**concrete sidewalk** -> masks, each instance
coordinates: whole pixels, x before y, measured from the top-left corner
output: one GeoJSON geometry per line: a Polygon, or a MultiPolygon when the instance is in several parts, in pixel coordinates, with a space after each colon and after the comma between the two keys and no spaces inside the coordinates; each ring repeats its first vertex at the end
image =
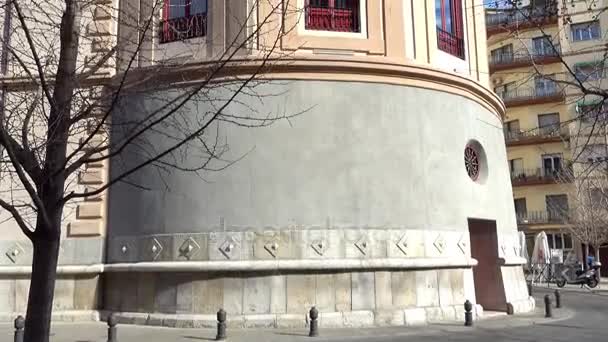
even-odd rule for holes
{"type": "MultiPolygon", "coordinates": [[[[517,316],[508,316],[504,314],[498,314],[476,322],[474,327],[464,327],[462,322],[444,322],[425,326],[409,327],[397,327],[320,329],[320,337],[312,340],[339,341],[391,339],[400,339],[407,340],[407,336],[427,337],[432,340],[444,341],[446,336],[463,336],[495,330],[513,329],[519,327],[555,322],[567,319],[573,316],[573,311],[567,309],[555,310],[555,317],[547,320],[539,307],[533,314],[517,316]]],[[[118,330],[118,342],[163,342],[174,341],[178,342],[211,341],[215,339],[216,330],[210,329],[184,329],[128,325],[119,325],[118,330]]],[[[51,342],[107,342],[107,325],[101,321],[95,323],[58,323],[53,325],[52,331],[51,342]]],[[[238,342],[267,341],[271,342],[288,341],[312,341],[308,336],[308,331],[303,329],[269,329],[265,330],[253,329],[228,329],[228,340],[238,342]]],[[[12,341],[13,327],[9,324],[0,324],[0,341],[12,341]]]]}
{"type": "Polygon", "coordinates": [[[538,283],[534,284],[534,288],[543,289],[548,289],[553,290],[557,289],[561,291],[572,292],[578,292],[591,293],[600,295],[604,295],[608,296],[608,277],[602,277],[598,286],[592,289],[586,286],[576,285],[567,284],[562,288],[557,287],[556,283],[538,283]]]}

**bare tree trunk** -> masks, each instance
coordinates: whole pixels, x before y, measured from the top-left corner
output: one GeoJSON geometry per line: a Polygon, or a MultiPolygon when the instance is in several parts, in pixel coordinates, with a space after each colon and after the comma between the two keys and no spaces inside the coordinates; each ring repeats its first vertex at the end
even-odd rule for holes
{"type": "Polygon", "coordinates": [[[27,307],[25,331],[24,342],[48,342],[49,340],[53,298],[54,294],[56,274],[56,268],[58,259],[60,239],[58,237],[38,237],[33,240],[33,258],[31,280],[27,307]]]}
{"type": "Polygon", "coordinates": [[[586,243],[583,245],[585,246],[583,256],[583,260],[584,270],[587,271],[589,267],[588,266],[587,260],[589,253],[589,245],[590,244],[586,243]]]}

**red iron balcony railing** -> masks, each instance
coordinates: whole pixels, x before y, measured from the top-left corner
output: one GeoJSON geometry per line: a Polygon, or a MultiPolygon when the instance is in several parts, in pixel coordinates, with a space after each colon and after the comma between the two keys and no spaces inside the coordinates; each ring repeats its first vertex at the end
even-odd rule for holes
{"type": "Polygon", "coordinates": [[[360,24],[359,1],[350,0],[346,2],[347,6],[343,8],[328,7],[324,7],[308,5],[305,9],[305,27],[309,30],[316,30],[342,32],[360,32],[360,24]]]}
{"type": "Polygon", "coordinates": [[[562,165],[563,169],[551,170],[542,168],[530,169],[520,169],[511,171],[511,181],[513,187],[521,186],[540,185],[546,184],[565,183],[571,182],[571,178],[572,170],[570,166],[562,165]]]}
{"type": "Polygon", "coordinates": [[[186,17],[173,18],[161,21],[160,26],[160,43],[165,43],[198,37],[206,36],[207,30],[206,26],[207,24],[207,13],[201,13],[186,17]]]}
{"type": "Polygon", "coordinates": [[[464,46],[464,39],[456,36],[453,34],[442,29],[437,26],[437,40],[438,48],[443,51],[450,54],[460,58],[464,59],[465,55],[464,46]]]}

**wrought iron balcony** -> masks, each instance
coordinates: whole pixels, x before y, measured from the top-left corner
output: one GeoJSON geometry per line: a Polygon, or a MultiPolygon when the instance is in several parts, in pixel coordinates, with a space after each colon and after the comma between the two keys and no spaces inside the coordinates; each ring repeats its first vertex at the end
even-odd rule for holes
{"type": "Polygon", "coordinates": [[[207,13],[201,13],[185,17],[179,17],[161,21],[160,26],[159,35],[161,44],[198,37],[206,36],[207,30],[207,13]]]}
{"type": "Polygon", "coordinates": [[[562,166],[563,169],[553,170],[548,170],[540,168],[513,170],[511,172],[511,181],[513,187],[522,186],[553,184],[560,182],[570,182],[572,171],[569,166],[562,166]]]}
{"type": "Polygon", "coordinates": [[[552,224],[565,224],[568,222],[568,218],[570,214],[568,210],[552,210],[548,211],[538,211],[516,212],[516,216],[518,225],[529,225],[552,224]]]}
{"type": "Polygon", "coordinates": [[[305,7],[305,28],[309,30],[336,31],[337,32],[360,32],[359,0],[347,0],[344,7],[323,7],[310,5],[305,7]]]}
{"type": "Polygon", "coordinates": [[[554,1],[542,7],[536,7],[500,10],[488,10],[486,14],[486,26],[487,36],[503,32],[509,32],[515,29],[523,29],[533,27],[540,25],[557,24],[558,15],[558,8],[556,2],[554,1]]]}
{"type": "Polygon", "coordinates": [[[445,31],[438,27],[437,28],[437,42],[439,50],[443,51],[459,58],[464,59],[465,55],[464,44],[464,39],[453,34],[449,32],[445,31]]]}
{"type": "Polygon", "coordinates": [[[490,72],[494,72],[507,69],[529,66],[535,64],[546,64],[559,62],[561,49],[559,45],[555,45],[555,51],[551,46],[543,50],[533,51],[529,53],[524,53],[516,54],[512,53],[498,54],[494,54],[490,56],[489,66],[490,72]]]}
{"type": "Polygon", "coordinates": [[[521,88],[497,93],[502,99],[507,107],[513,107],[517,106],[538,104],[545,103],[558,102],[564,99],[564,92],[556,87],[548,87],[544,88],[527,89],[521,88]]]}
{"type": "Polygon", "coordinates": [[[560,123],[554,126],[537,128],[524,131],[504,131],[506,146],[516,146],[541,143],[546,142],[557,142],[565,140],[569,140],[569,129],[566,127],[560,127],[560,123]]]}

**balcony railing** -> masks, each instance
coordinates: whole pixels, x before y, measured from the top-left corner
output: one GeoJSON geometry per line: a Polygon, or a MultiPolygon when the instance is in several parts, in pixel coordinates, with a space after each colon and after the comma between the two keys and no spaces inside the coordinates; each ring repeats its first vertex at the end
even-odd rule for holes
{"type": "Polygon", "coordinates": [[[555,51],[550,47],[544,50],[534,51],[530,53],[514,54],[515,53],[494,54],[490,56],[489,67],[492,72],[506,69],[532,65],[533,63],[540,64],[544,64],[558,62],[561,50],[559,45],[555,45],[555,51]]]}
{"type": "Polygon", "coordinates": [[[360,32],[359,2],[355,0],[346,1],[347,6],[343,8],[327,7],[314,6],[310,5],[305,7],[305,28],[309,30],[335,31],[338,32],[360,32]]]}
{"type": "Polygon", "coordinates": [[[545,87],[547,88],[525,89],[521,88],[497,93],[502,99],[507,107],[553,102],[562,100],[564,97],[564,92],[556,87],[545,87]]]}
{"type": "Polygon", "coordinates": [[[538,211],[516,212],[517,222],[520,225],[527,225],[550,224],[565,224],[568,222],[568,218],[569,214],[568,210],[556,210],[552,211],[538,211]]]}
{"type": "Polygon", "coordinates": [[[572,171],[569,166],[561,166],[565,169],[557,170],[548,170],[541,168],[515,170],[511,171],[511,181],[513,187],[520,186],[551,184],[561,182],[570,182],[572,171]]]}
{"type": "Polygon", "coordinates": [[[187,39],[206,36],[207,28],[206,29],[207,21],[207,13],[201,13],[186,17],[182,17],[165,20],[160,22],[160,43],[165,43],[187,39]]]}
{"type": "Polygon", "coordinates": [[[486,14],[486,27],[488,36],[503,31],[507,31],[513,28],[521,28],[532,27],[540,24],[557,23],[557,14],[558,12],[556,4],[552,4],[541,7],[536,7],[525,9],[516,9],[508,10],[488,11],[486,14]]]}
{"type": "Polygon", "coordinates": [[[536,128],[525,131],[505,131],[505,141],[508,146],[513,146],[539,143],[544,142],[551,142],[565,140],[569,139],[569,129],[566,127],[560,127],[560,123],[555,126],[536,128]]]}
{"type": "Polygon", "coordinates": [[[462,59],[464,59],[465,55],[464,46],[464,39],[457,36],[449,32],[445,31],[438,27],[437,28],[437,43],[440,50],[462,59]]]}

